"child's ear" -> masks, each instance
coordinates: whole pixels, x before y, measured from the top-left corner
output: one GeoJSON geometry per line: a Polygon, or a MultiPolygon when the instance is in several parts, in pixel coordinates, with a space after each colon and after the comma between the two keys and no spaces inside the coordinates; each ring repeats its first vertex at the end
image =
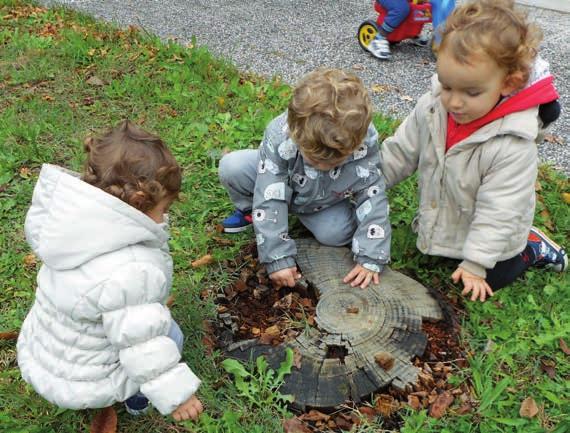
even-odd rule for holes
{"type": "Polygon", "coordinates": [[[503,87],[501,91],[502,96],[507,96],[516,91],[521,89],[524,85],[524,79],[522,71],[515,71],[506,76],[504,80],[503,87]]]}

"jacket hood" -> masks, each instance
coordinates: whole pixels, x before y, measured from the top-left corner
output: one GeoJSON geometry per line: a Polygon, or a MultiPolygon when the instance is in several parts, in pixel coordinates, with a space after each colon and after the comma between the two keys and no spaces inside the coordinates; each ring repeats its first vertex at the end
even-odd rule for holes
{"type": "Polygon", "coordinates": [[[121,200],[81,180],[78,174],[53,165],[44,164],[33,193],[32,204],[26,216],[25,227],[26,238],[36,255],[48,266],[54,269],[63,270],[75,268],[96,257],[128,246],[140,243],[159,248],[167,241],[169,236],[164,224],[158,224],[149,217],[121,200]]]}

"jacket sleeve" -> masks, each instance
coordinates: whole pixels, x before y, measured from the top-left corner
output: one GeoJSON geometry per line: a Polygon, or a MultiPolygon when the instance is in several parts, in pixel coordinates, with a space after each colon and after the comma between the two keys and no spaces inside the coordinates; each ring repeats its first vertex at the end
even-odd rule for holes
{"type": "Polygon", "coordinates": [[[390,259],[391,228],[388,216],[388,202],[385,181],[379,168],[378,134],[372,125],[365,141],[368,150],[365,159],[357,163],[355,167],[360,176],[364,173],[362,188],[354,192],[357,222],[357,228],[353,236],[352,249],[355,256],[355,261],[371,271],[381,272],[385,264],[389,263],[390,259]]]}
{"type": "Polygon", "coordinates": [[[420,151],[420,123],[418,119],[418,113],[420,109],[420,103],[426,103],[420,100],[414,109],[397,129],[393,136],[386,139],[381,146],[381,169],[387,184],[387,188],[391,188],[414,173],[418,166],[420,151]]]}
{"type": "Polygon", "coordinates": [[[169,289],[166,276],[156,267],[148,263],[131,263],[114,272],[104,284],[98,302],[102,315],[103,328],[111,344],[118,348],[120,361],[126,373],[130,379],[140,384],[140,390],[163,415],[170,413],[194,394],[201,382],[185,363],[180,363],[181,355],[175,342],[167,336],[172,322],[169,309],[160,302],[167,297],[169,289]]]}
{"type": "Polygon", "coordinates": [[[481,277],[486,277],[486,269],[493,269],[509,240],[523,229],[527,230],[531,227],[522,227],[522,219],[534,210],[535,184],[537,173],[537,150],[535,144],[521,138],[512,138],[514,146],[501,146],[497,155],[490,156],[489,168],[484,175],[476,196],[474,214],[470,229],[463,247],[463,256],[465,260],[460,264],[461,267],[481,277]]]}
{"type": "Polygon", "coordinates": [[[297,147],[293,141],[275,129],[279,128],[280,123],[273,121],[266,130],[264,138],[260,146],[259,155],[260,161],[254,190],[252,215],[260,261],[265,264],[268,273],[295,266],[296,247],[294,241],[288,236],[288,217],[289,205],[292,195],[292,190],[290,186],[288,168],[288,160],[296,157],[297,147]]]}

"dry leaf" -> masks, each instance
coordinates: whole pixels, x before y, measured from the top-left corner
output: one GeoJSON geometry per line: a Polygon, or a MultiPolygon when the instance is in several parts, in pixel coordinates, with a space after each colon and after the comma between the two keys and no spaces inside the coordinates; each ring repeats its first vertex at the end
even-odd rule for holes
{"type": "Polygon", "coordinates": [[[395,361],[395,359],[393,355],[387,352],[380,352],[376,354],[375,354],[374,358],[376,363],[386,371],[388,371],[392,369],[394,365],[395,361]]]}
{"type": "Polygon", "coordinates": [[[94,75],[88,79],[87,78],[86,83],[93,86],[103,86],[106,84],[101,79],[94,75]]]}
{"type": "Polygon", "coordinates": [[[538,408],[536,403],[532,397],[527,397],[522,403],[519,411],[519,415],[522,417],[527,418],[532,418],[538,414],[538,408]]]}
{"type": "Polygon", "coordinates": [[[371,407],[367,406],[362,406],[358,408],[358,412],[363,415],[367,418],[369,422],[373,422],[377,415],[377,413],[375,409],[371,407]]]}
{"type": "Polygon", "coordinates": [[[548,210],[546,209],[545,209],[541,211],[540,214],[544,221],[544,224],[549,230],[554,231],[555,229],[554,225],[552,221],[551,216],[548,210]]]}
{"type": "Polygon", "coordinates": [[[317,410],[312,409],[307,413],[303,414],[298,418],[301,420],[309,422],[314,422],[321,421],[326,422],[330,419],[330,415],[325,414],[317,410]]]}
{"type": "Polygon", "coordinates": [[[357,307],[351,306],[346,308],[346,313],[351,314],[355,314],[359,313],[359,308],[357,307]]]}
{"type": "Polygon", "coordinates": [[[459,415],[463,415],[471,412],[473,408],[470,403],[464,403],[455,413],[459,415]]]}
{"type": "Polygon", "coordinates": [[[407,402],[410,407],[414,410],[417,411],[421,409],[421,403],[418,397],[414,395],[408,395],[408,399],[407,402]]]}
{"type": "Polygon", "coordinates": [[[296,346],[293,350],[294,355],[293,360],[293,365],[298,369],[302,368],[301,367],[301,365],[302,355],[300,351],[296,346]]]}
{"type": "Polygon", "coordinates": [[[165,305],[169,308],[171,308],[175,301],[175,297],[172,295],[170,295],[167,299],[165,305]]]}
{"type": "Polygon", "coordinates": [[[570,349],[567,345],[565,341],[561,338],[559,340],[559,344],[561,349],[566,355],[570,355],[570,349]]]}
{"type": "Polygon", "coordinates": [[[20,168],[19,173],[20,177],[26,179],[30,177],[32,173],[30,168],[25,166],[20,168]]]}
{"type": "Polygon", "coordinates": [[[442,392],[444,393],[439,394],[431,406],[430,409],[429,415],[434,418],[441,418],[445,413],[447,409],[451,404],[455,398],[447,391],[442,392]]]}
{"type": "Polygon", "coordinates": [[[310,429],[300,420],[297,417],[285,420],[282,422],[285,433],[312,433],[310,429]]]}
{"type": "Polygon", "coordinates": [[[545,134],[544,137],[544,141],[547,142],[557,144],[564,144],[564,140],[562,137],[552,134],[545,134]]]}
{"type": "Polygon", "coordinates": [[[570,204],[570,193],[562,193],[562,197],[563,201],[567,204],[570,204]]]}
{"type": "Polygon", "coordinates": [[[414,100],[413,97],[407,95],[403,95],[399,98],[402,100],[407,101],[412,101],[414,100]]]}
{"type": "Polygon", "coordinates": [[[360,64],[357,63],[357,64],[352,65],[352,69],[355,70],[361,71],[365,69],[364,65],[360,64]]]}
{"type": "Polygon", "coordinates": [[[392,87],[392,86],[385,84],[375,84],[371,86],[372,93],[376,94],[381,93],[383,93],[389,91],[392,87]]]}
{"type": "Polygon", "coordinates": [[[19,332],[17,331],[9,331],[7,332],[0,332],[0,340],[5,341],[12,340],[16,340],[18,337],[19,332]]]}
{"type": "Polygon", "coordinates": [[[117,433],[117,415],[113,407],[106,407],[98,412],[94,417],[91,423],[90,429],[90,433],[117,433]]]}
{"type": "Polygon", "coordinates": [[[399,405],[397,401],[391,395],[385,394],[381,394],[377,399],[375,403],[375,407],[377,412],[384,417],[388,417],[390,416],[399,409],[399,405]]]}
{"type": "Polygon", "coordinates": [[[192,262],[191,261],[191,265],[194,269],[195,268],[208,265],[214,262],[213,255],[207,254],[202,257],[192,262]]]}
{"type": "Polygon", "coordinates": [[[541,369],[547,374],[550,379],[554,379],[556,375],[556,371],[555,369],[556,365],[554,361],[550,360],[546,360],[544,359],[542,360],[541,361],[541,369]]]}
{"type": "Polygon", "coordinates": [[[23,262],[25,267],[30,268],[35,267],[37,263],[37,259],[35,255],[33,254],[29,254],[25,256],[24,255],[23,262]]]}

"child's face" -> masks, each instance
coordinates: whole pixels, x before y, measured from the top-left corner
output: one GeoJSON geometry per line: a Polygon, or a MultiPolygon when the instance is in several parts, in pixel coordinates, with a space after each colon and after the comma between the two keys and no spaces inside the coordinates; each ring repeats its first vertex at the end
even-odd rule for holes
{"type": "Polygon", "coordinates": [[[168,213],[168,211],[173,200],[169,197],[165,197],[154,207],[146,212],[146,215],[150,217],[154,221],[159,224],[164,222],[164,214],[168,213]]]}
{"type": "Polygon", "coordinates": [[[441,99],[446,110],[458,124],[466,124],[482,117],[491,111],[500,100],[501,96],[507,96],[515,90],[514,86],[510,84],[505,70],[498,65],[495,61],[485,54],[474,54],[468,59],[469,63],[463,64],[458,62],[449,51],[445,49],[439,53],[437,63],[437,71],[439,80],[442,86],[441,99]]]}

